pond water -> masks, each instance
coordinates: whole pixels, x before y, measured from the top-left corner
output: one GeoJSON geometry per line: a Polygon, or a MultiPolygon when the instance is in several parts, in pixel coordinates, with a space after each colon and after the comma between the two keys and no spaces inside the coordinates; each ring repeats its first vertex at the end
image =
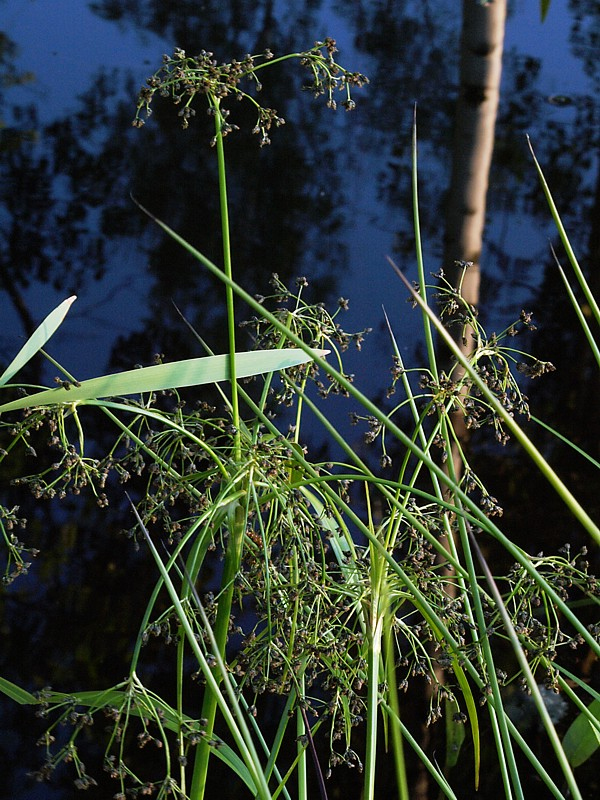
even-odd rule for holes
{"type": "MultiPolygon", "coordinates": [[[[422,206],[426,263],[433,272],[439,267],[441,244],[439,217],[449,177],[460,20],[453,3],[404,3],[390,11],[389,29],[383,32],[375,3],[357,4],[351,13],[338,3],[281,3],[237,17],[227,9],[194,12],[191,4],[154,22],[150,3],[133,12],[127,4],[83,3],[75,0],[7,2],[1,5],[3,28],[17,49],[8,59],[17,73],[32,73],[32,80],[4,92],[4,124],[28,127],[13,114],[16,106],[30,114],[37,141],[26,154],[34,183],[25,188],[36,197],[35,169],[54,150],[51,163],[38,173],[38,188],[51,182],[47,217],[40,219],[42,242],[56,265],[43,283],[33,275],[22,276],[21,298],[36,320],[73,289],[80,298],[54,344],[56,356],[78,377],[89,377],[106,367],[117,341],[142,332],[148,315],[164,313],[170,298],[161,286],[157,308],[155,275],[147,269],[148,241],[140,232],[130,236],[104,221],[101,247],[96,240],[99,220],[110,215],[140,217],[127,195],[132,192],[165,192],[170,181],[179,186],[178,202],[186,203],[187,183],[195,179],[188,168],[163,163],[160,179],[150,168],[156,131],[131,132],[122,126],[124,110],[117,114],[118,100],[133,109],[135,90],[184,36],[191,47],[210,46],[223,61],[267,35],[300,50],[332,31],[338,41],[341,62],[372,77],[372,85],[358,94],[356,114],[325,115],[308,96],[298,96],[299,78],[273,99],[305,137],[306,127],[317,123],[324,136],[302,155],[301,175],[294,174],[290,200],[302,203],[302,242],[285,274],[321,275],[352,302],[344,323],[349,327],[381,326],[381,304],[389,307],[407,354],[418,327],[404,304],[404,294],[384,257],[401,254],[401,266],[411,278],[415,273],[407,183],[411,170],[409,149],[413,101],[418,101],[422,206]],[[317,199],[331,193],[326,181],[331,174],[336,182],[326,217],[317,199]],[[58,243],[49,236],[56,224],[75,228],[58,243]],[[145,175],[161,181],[163,188],[144,185],[139,160],[149,163],[145,175]],[[71,201],[84,218],[59,217],[71,201]],[[69,131],[83,151],[59,144],[69,131]],[[261,31],[266,13],[273,13],[270,33],[261,31]],[[120,141],[120,154],[107,150],[108,141],[120,141]],[[102,108],[92,112],[90,94],[102,108]]],[[[493,302],[483,306],[497,326],[510,319],[538,283],[552,228],[549,215],[527,213],[528,197],[539,192],[531,164],[526,157],[525,133],[529,134],[543,164],[567,158],[573,141],[582,135],[579,110],[594,94],[596,75],[587,75],[570,39],[580,4],[556,2],[544,24],[535,3],[513,2],[506,29],[504,72],[498,130],[502,161],[493,166],[482,267],[490,279],[493,302]],[[567,99],[564,106],[548,103],[553,96],[567,99]]],[[[593,186],[598,165],[591,156],[578,169],[561,207],[564,212],[585,219],[589,197],[572,198],[573,187],[593,186]]],[[[8,358],[22,334],[22,323],[5,294],[2,352],[8,358]]],[[[271,247],[285,218],[285,208],[270,205],[278,193],[264,188],[265,236],[271,247]]],[[[366,348],[371,376],[387,365],[387,343],[374,336],[366,348]]],[[[243,198],[244,171],[261,171],[261,160],[251,150],[233,178],[241,183],[240,202],[243,198]]],[[[193,129],[179,140],[186,149],[198,146],[199,133],[193,129]]],[[[9,200],[3,205],[6,225],[12,224],[9,200]]],[[[165,221],[177,228],[182,208],[165,221]]],[[[553,185],[560,204],[562,187],[553,185]]],[[[587,122],[598,130],[594,115],[587,122]]],[[[214,197],[214,184],[204,190],[214,197]]]]}
{"type": "MultiPolygon", "coordinates": [[[[214,158],[207,121],[199,118],[184,132],[171,106],[160,107],[141,131],[131,127],[138,89],[175,47],[212,50],[220,62],[269,47],[277,54],[309,48],[316,38],[336,37],[340,64],[370,76],[370,85],[356,92],[353,113],[333,112],[301,89],[303,77],[297,65],[265,79],[264,96],[288,121],[272,135],[272,146],[261,149],[248,131],[253,120],[240,109],[241,130],[227,140],[235,271],[244,287],[266,294],[269,275],[276,270],[286,282],[305,274],[317,300],[351,299],[342,324],[349,331],[374,328],[361,353],[348,353],[348,366],[360,387],[377,397],[388,385],[391,353],[381,311],[384,304],[407,364],[420,364],[421,322],[385,259],[390,254],[410,279],[416,279],[410,188],[413,105],[417,103],[421,218],[426,269],[434,273],[441,265],[457,86],[461,15],[454,0],[407,0],[401,3],[280,0],[276,2],[163,2],[148,0],[5,0],[0,3],[0,119],[1,199],[0,358],[7,363],[33,325],[70,293],[78,300],[48,349],[78,379],[149,362],[157,351],[169,360],[198,354],[172,306],[172,299],[216,351],[224,350],[223,312],[219,290],[138,211],[131,194],[211,258],[220,258],[214,158]]],[[[545,315],[539,292],[549,292],[549,240],[557,240],[526,145],[528,133],[584,267],[597,262],[599,115],[598,4],[587,0],[552,0],[547,20],[541,23],[538,2],[512,0],[506,27],[503,75],[482,256],[482,317],[491,330],[501,330],[531,303],[549,332],[558,321],[545,315]]],[[[50,680],[68,684],[69,668],[78,676],[109,667],[111,646],[82,634],[103,585],[122,592],[129,579],[117,562],[124,557],[132,570],[140,563],[109,543],[74,555],[78,534],[68,512],[57,514],[51,563],[5,601],[3,628],[15,641],[0,658],[0,674],[35,688],[50,680]],[[27,636],[46,637],[41,659],[28,651],[27,636]],[[57,615],[51,623],[40,612],[41,601],[57,615]],[[26,608],[29,618],[23,626],[15,616],[26,608]],[[72,632],[64,624],[65,614],[72,614],[72,632]]],[[[26,767],[3,773],[0,797],[59,798],[72,796],[69,786],[40,789],[22,783],[26,767]]],[[[16,727],[0,726],[0,758],[20,765],[27,736],[11,709],[5,718],[16,727]]],[[[127,636],[116,627],[110,630],[119,652],[127,652],[127,636]]],[[[332,414],[343,428],[348,407],[340,404],[332,414]]]]}

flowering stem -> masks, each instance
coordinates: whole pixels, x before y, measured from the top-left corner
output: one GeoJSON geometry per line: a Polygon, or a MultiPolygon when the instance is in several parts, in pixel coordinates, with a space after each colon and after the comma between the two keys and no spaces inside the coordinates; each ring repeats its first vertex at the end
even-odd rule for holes
{"type": "MultiPolygon", "coordinates": [[[[215,141],[217,153],[220,212],[222,233],[223,269],[226,276],[231,279],[232,275],[231,248],[229,224],[227,189],[224,148],[222,127],[223,119],[218,98],[212,97],[212,104],[216,112],[215,117],[216,136],[215,141]]],[[[236,373],[235,352],[235,329],[234,294],[231,286],[226,283],[226,300],[228,335],[230,360],[231,405],[232,409],[232,423],[235,429],[234,440],[234,462],[239,463],[241,456],[241,448],[239,428],[239,408],[236,373]]]]}
{"type": "MultiPolygon", "coordinates": [[[[225,658],[226,646],[234,594],[234,579],[240,568],[245,521],[244,508],[236,503],[229,516],[228,527],[229,534],[214,633],[215,643],[220,657],[225,658]]],[[[223,255],[223,272],[227,278],[232,279],[232,269],[223,132],[223,117],[217,97],[211,96],[211,104],[215,111],[215,123],[216,129],[215,144],[217,152],[219,192],[223,255]]],[[[231,284],[226,284],[226,302],[229,345],[232,423],[234,427],[233,440],[234,473],[241,462],[241,443],[237,378],[236,380],[234,294],[231,284]]],[[[190,795],[193,800],[200,800],[204,797],[211,749],[204,740],[198,745],[190,795]]],[[[208,736],[212,735],[217,709],[217,696],[213,691],[206,691],[203,702],[202,715],[206,721],[205,731],[208,736]]],[[[214,675],[218,680],[218,670],[214,675]]]]}

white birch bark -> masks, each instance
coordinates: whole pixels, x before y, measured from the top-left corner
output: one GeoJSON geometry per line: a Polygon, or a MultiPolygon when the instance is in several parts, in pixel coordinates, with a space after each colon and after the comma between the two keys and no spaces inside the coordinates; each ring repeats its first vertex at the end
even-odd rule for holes
{"type": "MultiPolygon", "coordinates": [[[[463,18],[460,48],[460,82],[456,110],[452,163],[452,173],[448,199],[444,253],[444,270],[455,287],[462,273],[453,266],[456,261],[472,262],[473,266],[467,270],[462,286],[463,297],[474,306],[478,306],[480,283],[480,262],[486,214],[486,203],[500,91],[507,0],[495,0],[483,6],[478,0],[463,0],[463,18]]],[[[473,341],[468,330],[464,342],[456,327],[450,329],[466,356],[472,351],[473,341]]],[[[459,439],[466,439],[467,432],[460,414],[455,414],[453,420],[459,439]]],[[[461,466],[455,460],[455,467],[461,466]]]]}

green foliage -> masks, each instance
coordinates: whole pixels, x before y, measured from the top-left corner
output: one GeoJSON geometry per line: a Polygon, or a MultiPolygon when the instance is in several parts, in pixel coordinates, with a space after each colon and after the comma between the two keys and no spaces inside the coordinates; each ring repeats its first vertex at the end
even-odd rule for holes
{"type": "MultiPolygon", "coordinates": [[[[195,386],[230,380],[229,356],[219,355],[162,364],[95,378],[81,382],[60,381],[62,387],[47,390],[0,405],[0,413],[34,407],[38,408],[66,404],[71,406],[100,398],[156,392],[161,390],[195,386]]],[[[269,353],[261,352],[240,353],[236,355],[237,373],[239,379],[304,363],[311,357],[302,351],[288,348],[269,353]]],[[[318,351],[318,355],[324,356],[326,351],[318,351]]],[[[13,369],[14,361],[9,370],[13,369]]]]}
{"type": "MultiPolygon", "coordinates": [[[[418,370],[404,365],[390,324],[393,407],[371,401],[344,370],[344,352],[352,343],[360,349],[366,331],[347,333],[337,320],[348,304],[342,297],[332,312],[312,297],[305,277],[291,290],[274,274],[269,296],[252,297],[232,276],[223,138],[233,128],[220,102],[237,95],[255,104],[262,145],[279,117],[240,88],[242,79],[258,84],[257,72],[283,59],[250,57],[219,66],[208,52],[191,59],[177,50],[140,94],[136,125],[157,91],[183,105],[184,128],[192,115],[191,101],[200,94],[213,112],[223,227],[223,267],[212,262],[159,219],[157,225],[224,285],[230,347],[228,355],[152,367],[75,384],[67,373],[65,385],[2,404],[2,424],[10,442],[1,459],[21,450],[38,457],[30,443],[33,432],[47,433],[51,455],[36,473],[15,478],[40,498],[64,498],[90,489],[100,506],[122,502],[126,483],[134,512],[128,536],[149,553],[158,577],[152,594],[144,600],[127,678],[116,685],[65,694],[48,688],[34,696],[2,679],[0,690],[20,704],[33,704],[49,726],[39,741],[46,759],[35,776],[45,781],[61,763],[72,764],[78,789],[96,784],[80,759],[81,735],[98,718],[107,727],[103,768],[118,790],[114,796],[205,798],[215,755],[239,780],[249,797],[315,797],[306,762],[312,752],[321,789],[339,764],[360,770],[365,800],[377,797],[378,768],[387,756],[379,737],[384,730],[401,798],[409,797],[408,762],[414,757],[450,799],[456,768],[470,762],[474,790],[484,772],[497,771],[506,797],[523,797],[523,770],[533,769],[553,797],[582,796],[572,768],[593,754],[597,742],[597,697],[588,709],[585,678],[572,672],[570,654],[583,648],[600,655],[600,627],[586,624],[582,611],[599,608],[600,591],[582,549],[530,555],[501,528],[503,507],[473,467],[451,421],[457,417],[496,447],[521,447],[572,513],[574,523],[593,541],[600,531],[523,430],[532,420],[523,384],[553,369],[513,345],[516,337],[535,328],[526,310],[503,332],[489,336],[461,294],[437,275],[435,288],[426,281],[420,248],[415,136],[415,220],[420,285],[408,288],[423,317],[429,364],[418,370]],[[355,402],[352,418],[377,456],[364,459],[328,418],[322,402],[335,393],[355,402]],[[144,680],[151,641],[172,653],[170,699],[162,696],[144,680]],[[531,696],[531,710],[553,745],[540,757],[516,715],[517,699],[531,696]],[[337,461],[311,458],[302,440],[308,414],[342,455],[337,461]],[[254,352],[236,351],[234,296],[253,314],[241,327],[252,335],[254,352]],[[100,458],[89,454],[94,425],[92,412],[105,415],[114,427],[100,458]],[[579,715],[562,741],[548,699],[551,692],[579,715]],[[465,358],[443,326],[449,317],[475,335],[473,353],[465,358]],[[182,389],[208,381],[228,381],[215,406],[182,389]],[[445,764],[420,739],[423,725],[434,731],[444,717],[445,764]],[[456,356],[456,367],[443,373],[432,340],[436,329],[456,356]],[[405,714],[409,692],[423,697],[425,710],[416,722],[405,714]],[[513,566],[493,576],[486,560],[491,549],[513,566]],[[199,588],[218,558],[218,587],[201,595],[199,588]],[[131,753],[140,748],[154,752],[149,777],[131,753]],[[268,742],[265,709],[281,711],[276,732],[268,742]],[[323,771],[313,743],[326,742],[327,766],[323,771]],[[460,453],[459,470],[450,457],[455,445],[460,453]]],[[[311,72],[313,93],[326,95],[333,108],[333,89],[348,91],[366,80],[334,63],[335,41],[329,39],[296,56],[311,72]]],[[[27,570],[27,549],[13,531],[22,523],[15,509],[4,509],[0,521],[8,551],[7,584],[27,570]]],[[[65,315],[63,303],[5,373],[6,381],[42,346],[65,315]]]]}
{"type": "Polygon", "coordinates": [[[7,696],[16,702],[22,705],[33,704],[37,704],[38,700],[35,696],[5,679],[0,677],[0,691],[7,696]]]}
{"type": "Polygon", "coordinates": [[[573,768],[579,766],[589,759],[600,747],[600,700],[594,699],[587,708],[578,715],[566,732],[563,742],[564,750],[573,768]]]}
{"type": "Polygon", "coordinates": [[[73,302],[76,298],[73,296],[63,302],[47,316],[34,332],[0,377],[0,386],[4,386],[7,382],[29,362],[33,356],[37,354],[54,333],[60,325],[73,302]]]}
{"type": "Polygon", "coordinates": [[[540,9],[541,21],[544,22],[548,13],[550,6],[550,0],[540,0],[540,9]]]}

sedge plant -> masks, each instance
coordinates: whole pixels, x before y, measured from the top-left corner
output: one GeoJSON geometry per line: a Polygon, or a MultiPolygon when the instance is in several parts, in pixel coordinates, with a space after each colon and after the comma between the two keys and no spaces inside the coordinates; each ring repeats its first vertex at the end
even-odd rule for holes
{"type": "MultiPolygon", "coordinates": [[[[79,384],[66,372],[62,384],[0,405],[0,413],[23,415],[11,423],[11,448],[24,447],[35,428],[47,427],[60,458],[45,472],[18,478],[42,498],[90,488],[102,498],[135,481],[130,536],[144,545],[157,571],[157,583],[144,609],[127,679],[115,686],[71,694],[47,689],[35,695],[3,679],[4,694],[52,719],[41,743],[46,756],[37,776],[45,780],[62,761],[73,764],[79,789],[94,785],[79,753],[79,735],[99,715],[110,721],[103,767],[117,788],[115,797],[146,795],[202,800],[207,794],[216,758],[237,780],[248,798],[325,798],[342,765],[359,772],[361,798],[376,798],[382,760],[392,760],[398,798],[410,798],[410,764],[421,764],[443,797],[457,798],[456,765],[470,762],[473,791],[493,768],[507,798],[524,798],[524,762],[554,798],[584,797],[575,769],[597,750],[600,698],[562,655],[574,647],[599,655],[600,626],[586,625],[579,610],[599,607],[599,590],[583,551],[531,555],[501,528],[502,505],[478,476],[463,448],[461,476],[454,474],[449,456],[456,441],[450,418],[457,411],[501,446],[519,445],[594,545],[600,537],[594,521],[533,445],[524,428],[534,422],[521,382],[553,369],[514,346],[514,337],[533,326],[526,311],[500,334],[488,335],[458,290],[443,283],[429,287],[420,244],[415,130],[413,145],[414,207],[419,282],[406,288],[423,319],[428,365],[419,371],[403,363],[390,320],[393,407],[368,398],[344,370],[344,352],[353,342],[359,349],[366,332],[346,333],[338,322],[345,300],[332,312],[311,298],[306,278],[291,288],[272,275],[270,293],[255,298],[234,279],[229,236],[225,137],[235,129],[225,106],[229,98],[239,96],[255,105],[260,145],[283,120],[273,109],[263,109],[245,84],[258,88],[264,68],[281,62],[270,53],[220,65],[208,51],[191,58],[178,49],[141,91],[135,123],[139,127],[156,93],[176,101],[184,128],[190,125],[200,96],[214,117],[224,264],[214,264],[158,218],[155,223],[225,287],[230,352],[216,357],[190,324],[190,331],[209,355],[191,363],[165,364],[79,384]],[[144,647],[152,636],[171,649],[175,701],[168,702],[144,682],[144,647]],[[322,401],[332,394],[346,395],[354,404],[352,418],[379,457],[365,459],[329,419],[322,401]],[[93,406],[115,426],[114,443],[102,459],[86,458],[86,432],[78,410],[93,406]],[[550,745],[542,758],[516,721],[510,706],[516,690],[529,697],[550,745]],[[341,455],[337,461],[313,461],[302,443],[307,414],[341,455]],[[447,316],[464,321],[476,334],[474,352],[465,358],[444,329],[447,316]],[[233,299],[247,306],[254,352],[237,352],[233,299]],[[220,381],[220,409],[201,403],[190,406],[180,389],[220,381]],[[149,778],[136,769],[131,745],[156,748],[162,763],[149,778]],[[434,339],[446,336],[461,369],[459,379],[440,370],[434,339]],[[514,563],[507,575],[494,574],[486,561],[485,544],[493,541],[514,563]],[[550,691],[577,716],[564,737],[547,698],[550,691]],[[224,560],[217,589],[207,594],[200,588],[213,552],[224,560]],[[407,713],[406,695],[417,687],[426,700],[424,719],[416,720],[407,713]],[[445,763],[427,745],[422,726],[443,731],[445,763]],[[269,697],[277,698],[280,715],[275,727],[262,717],[269,697]],[[482,746],[483,722],[492,731],[491,746],[482,746]],[[188,712],[202,694],[200,717],[188,712]],[[56,735],[63,722],[69,736],[56,735]]],[[[343,91],[345,108],[353,108],[350,90],[367,82],[362,74],[346,72],[334,59],[335,41],[327,38],[305,52],[293,54],[310,73],[310,89],[335,108],[334,91],[343,91]]],[[[14,577],[27,549],[3,523],[14,577]]],[[[27,353],[39,350],[66,313],[63,305],[27,353]]],[[[24,362],[23,356],[5,374],[7,382],[24,362]]],[[[568,248],[575,276],[587,286],[568,248]]],[[[598,338],[586,323],[591,347],[598,338]]]]}

